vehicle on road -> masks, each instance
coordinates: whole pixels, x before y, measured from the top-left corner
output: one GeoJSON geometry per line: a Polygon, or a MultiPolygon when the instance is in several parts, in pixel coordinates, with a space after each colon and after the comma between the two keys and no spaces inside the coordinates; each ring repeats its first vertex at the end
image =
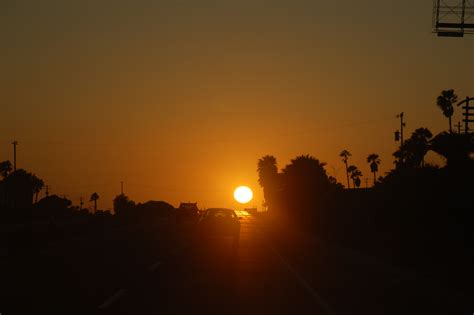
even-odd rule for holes
{"type": "Polygon", "coordinates": [[[184,220],[197,220],[199,217],[199,210],[197,206],[197,203],[180,203],[180,207],[176,209],[176,217],[179,221],[184,220]]]}
{"type": "Polygon", "coordinates": [[[234,240],[234,244],[238,243],[240,234],[240,218],[236,215],[235,211],[231,209],[221,208],[210,208],[205,211],[202,216],[198,222],[198,230],[200,237],[227,236],[231,236],[234,240]]]}

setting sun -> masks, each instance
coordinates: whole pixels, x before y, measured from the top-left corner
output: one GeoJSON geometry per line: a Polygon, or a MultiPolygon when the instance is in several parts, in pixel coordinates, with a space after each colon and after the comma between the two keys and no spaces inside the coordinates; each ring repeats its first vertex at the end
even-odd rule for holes
{"type": "Polygon", "coordinates": [[[239,186],[241,187],[237,187],[234,192],[234,197],[236,201],[243,204],[247,203],[252,200],[253,196],[253,192],[252,191],[249,187],[245,186],[239,186]]]}

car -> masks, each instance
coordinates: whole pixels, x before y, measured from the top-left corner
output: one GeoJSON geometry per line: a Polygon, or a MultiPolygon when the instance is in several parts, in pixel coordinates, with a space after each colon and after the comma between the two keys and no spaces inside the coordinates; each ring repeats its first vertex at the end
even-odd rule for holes
{"type": "Polygon", "coordinates": [[[181,203],[178,209],[176,209],[176,218],[180,221],[187,220],[191,220],[196,221],[199,217],[199,210],[197,206],[197,203],[181,203]]]}
{"type": "Polygon", "coordinates": [[[198,230],[200,237],[227,236],[233,237],[234,241],[234,244],[238,243],[240,235],[240,218],[236,215],[235,211],[231,209],[221,208],[210,208],[205,211],[202,216],[198,222],[198,230]]]}

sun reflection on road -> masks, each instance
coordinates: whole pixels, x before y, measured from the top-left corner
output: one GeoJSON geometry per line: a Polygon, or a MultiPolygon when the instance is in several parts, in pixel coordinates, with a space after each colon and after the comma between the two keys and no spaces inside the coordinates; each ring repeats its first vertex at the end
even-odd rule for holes
{"type": "Polygon", "coordinates": [[[247,217],[251,215],[247,212],[248,211],[243,210],[235,210],[235,214],[236,213],[238,217],[247,217]]]}

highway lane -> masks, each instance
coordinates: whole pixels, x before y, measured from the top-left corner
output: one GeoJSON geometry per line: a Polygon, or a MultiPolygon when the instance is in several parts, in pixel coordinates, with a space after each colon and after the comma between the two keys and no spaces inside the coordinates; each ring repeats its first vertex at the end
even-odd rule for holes
{"type": "Polygon", "coordinates": [[[50,244],[39,253],[17,257],[2,267],[2,293],[0,301],[0,313],[11,314],[184,314],[190,313],[223,314],[332,314],[471,314],[474,309],[474,299],[471,294],[444,287],[434,279],[402,269],[359,252],[298,234],[296,230],[287,230],[265,220],[256,219],[245,212],[238,212],[242,218],[241,239],[237,249],[233,248],[231,239],[217,238],[208,243],[196,238],[192,223],[179,224],[167,222],[127,225],[120,229],[104,229],[103,233],[86,235],[76,239],[50,244]]]}
{"type": "Polygon", "coordinates": [[[189,233],[181,242],[177,250],[156,270],[150,274],[144,282],[130,289],[111,305],[99,312],[105,314],[185,314],[189,313],[206,314],[292,314],[328,314],[327,305],[322,304],[297,276],[289,270],[287,266],[269,245],[263,233],[259,230],[257,221],[244,211],[237,214],[242,217],[240,241],[237,250],[232,245],[232,240],[224,237],[205,242],[195,239],[193,233],[189,233]]]}
{"type": "Polygon", "coordinates": [[[42,244],[28,250],[18,251],[3,258],[0,264],[0,314],[93,314],[104,298],[112,294],[119,288],[139,280],[141,275],[146,275],[149,265],[166,256],[169,251],[173,234],[169,232],[170,222],[161,221],[148,224],[109,224],[91,233],[85,233],[75,237],[42,244]]]}
{"type": "Polygon", "coordinates": [[[162,265],[134,287],[129,289],[105,309],[101,309],[99,314],[185,314],[189,313],[224,314],[399,314],[470,314],[474,308],[474,300],[470,294],[443,287],[433,279],[426,278],[411,271],[402,269],[359,252],[315,239],[301,239],[260,221],[244,212],[238,214],[243,217],[240,243],[237,250],[232,249],[231,240],[217,239],[209,244],[194,238],[193,232],[186,234],[180,241],[177,251],[163,261],[162,265]]]}

